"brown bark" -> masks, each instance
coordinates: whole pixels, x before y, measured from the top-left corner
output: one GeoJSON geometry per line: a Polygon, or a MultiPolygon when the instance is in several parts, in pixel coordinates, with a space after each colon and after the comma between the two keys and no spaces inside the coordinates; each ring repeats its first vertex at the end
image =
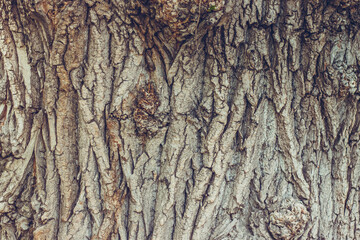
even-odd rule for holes
{"type": "Polygon", "coordinates": [[[360,239],[360,199],[359,190],[360,170],[359,125],[360,1],[266,0],[95,0],[0,0],[0,239],[273,239],[360,239]]]}

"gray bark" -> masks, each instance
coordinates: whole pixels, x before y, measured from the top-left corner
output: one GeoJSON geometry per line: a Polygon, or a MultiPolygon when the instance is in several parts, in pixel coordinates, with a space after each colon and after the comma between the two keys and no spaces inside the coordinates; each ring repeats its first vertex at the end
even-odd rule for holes
{"type": "Polygon", "coordinates": [[[309,0],[73,0],[0,0],[0,239],[245,239],[360,239],[360,162],[359,131],[360,121],[359,88],[360,56],[360,0],[338,0],[321,1],[309,0]]]}

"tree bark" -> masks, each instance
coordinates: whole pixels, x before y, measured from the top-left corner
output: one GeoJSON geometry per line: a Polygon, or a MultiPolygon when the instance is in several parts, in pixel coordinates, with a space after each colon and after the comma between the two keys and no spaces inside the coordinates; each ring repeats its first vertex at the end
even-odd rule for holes
{"type": "Polygon", "coordinates": [[[359,145],[360,107],[359,101],[360,43],[360,1],[356,0],[132,0],[0,0],[0,239],[214,239],[360,239],[360,149],[359,145]]]}

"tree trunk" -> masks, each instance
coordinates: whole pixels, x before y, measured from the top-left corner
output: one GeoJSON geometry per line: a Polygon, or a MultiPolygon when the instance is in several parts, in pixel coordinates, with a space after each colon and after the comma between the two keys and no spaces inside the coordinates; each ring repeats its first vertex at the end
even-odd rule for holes
{"type": "Polygon", "coordinates": [[[360,0],[120,0],[0,0],[0,240],[23,239],[197,239],[360,239],[360,142],[359,80],[360,64],[360,0]]]}

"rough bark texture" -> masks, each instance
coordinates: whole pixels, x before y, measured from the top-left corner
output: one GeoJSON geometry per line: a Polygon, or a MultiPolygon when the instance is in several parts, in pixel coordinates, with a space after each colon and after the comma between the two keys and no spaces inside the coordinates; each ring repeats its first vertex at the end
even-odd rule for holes
{"type": "Polygon", "coordinates": [[[359,101],[360,27],[360,0],[124,0],[0,0],[0,239],[215,239],[360,239],[360,149],[359,145],[360,107],[359,101]]]}

